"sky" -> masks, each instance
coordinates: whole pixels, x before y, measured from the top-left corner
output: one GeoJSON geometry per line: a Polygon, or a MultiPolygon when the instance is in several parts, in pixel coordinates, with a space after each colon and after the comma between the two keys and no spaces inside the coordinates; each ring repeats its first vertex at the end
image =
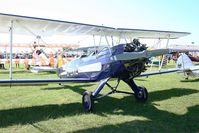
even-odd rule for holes
{"type": "MultiPolygon", "coordinates": [[[[170,41],[170,43],[175,43],[177,44],[190,45],[193,41],[195,45],[199,45],[199,15],[197,14],[199,11],[199,0],[0,0],[0,12],[4,13],[37,17],[53,19],[84,23],[100,25],[109,26],[117,28],[149,29],[150,30],[162,30],[175,31],[190,32],[191,35],[182,38],[174,41],[170,41]]],[[[0,37],[0,42],[4,41],[4,37],[0,37]]],[[[26,37],[31,41],[32,38],[26,37]]],[[[17,38],[21,39],[20,37],[17,38]]]]}

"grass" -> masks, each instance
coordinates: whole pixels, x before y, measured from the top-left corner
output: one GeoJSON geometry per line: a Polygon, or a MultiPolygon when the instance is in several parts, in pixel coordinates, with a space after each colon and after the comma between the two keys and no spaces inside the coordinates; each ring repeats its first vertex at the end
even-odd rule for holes
{"type": "MultiPolygon", "coordinates": [[[[149,98],[147,102],[143,104],[135,101],[134,96],[125,94],[115,94],[104,98],[99,101],[95,102],[93,113],[84,113],[82,107],[81,101],[82,95],[85,90],[93,90],[97,87],[98,83],[68,83],[61,86],[56,84],[36,86],[15,86],[10,88],[9,86],[0,86],[0,132],[10,133],[14,132],[21,133],[32,132],[37,133],[44,132],[48,133],[61,132],[82,132],[139,132],[199,132],[199,78],[191,78],[187,81],[175,73],[169,73],[171,74],[160,75],[148,77],[138,78],[135,80],[138,85],[142,85],[149,89],[149,98]]],[[[22,69],[14,69],[13,78],[55,78],[57,75],[48,73],[34,74],[22,69]]],[[[9,70],[0,70],[0,79],[10,78],[8,77],[9,70]]],[[[119,87],[122,90],[130,90],[128,86],[122,82],[119,87]]],[[[106,92],[109,90],[105,88],[102,92],[106,92]]]]}

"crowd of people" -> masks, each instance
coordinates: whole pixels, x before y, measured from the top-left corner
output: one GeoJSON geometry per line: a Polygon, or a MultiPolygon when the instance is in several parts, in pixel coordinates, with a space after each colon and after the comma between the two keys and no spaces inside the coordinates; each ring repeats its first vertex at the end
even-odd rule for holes
{"type": "MultiPolygon", "coordinates": [[[[74,56],[76,55],[71,55],[64,53],[60,50],[58,50],[55,54],[52,52],[51,52],[48,54],[41,50],[36,49],[31,52],[32,53],[27,53],[23,54],[21,53],[13,54],[12,59],[13,64],[17,69],[21,67],[29,70],[30,68],[30,66],[45,66],[56,67],[60,67],[65,63],[66,63],[76,57],[74,56]]],[[[10,65],[10,56],[11,55],[3,53],[5,54],[0,54],[0,69],[5,69],[5,67],[9,67],[10,65]]]]}

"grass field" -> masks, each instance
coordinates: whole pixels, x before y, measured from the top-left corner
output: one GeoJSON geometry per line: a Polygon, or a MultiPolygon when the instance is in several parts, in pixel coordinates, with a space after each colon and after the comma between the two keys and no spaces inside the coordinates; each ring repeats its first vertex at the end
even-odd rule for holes
{"type": "MultiPolygon", "coordinates": [[[[72,132],[115,132],[167,132],[165,133],[174,132],[199,132],[199,78],[191,78],[187,81],[175,73],[169,73],[171,74],[160,75],[148,77],[138,78],[135,80],[138,85],[142,85],[149,89],[149,98],[147,102],[143,104],[135,101],[134,96],[125,94],[114,94],[99,101],[95,102],[93,113],[84,113],[82,107],[81,101],[82,95],[85,90],[94,90],[98,83],[70,83],[61,86],[56,84],[49,85],[21,86],[15,86],[10,88],[10,86],[0,86],[0,132],[4,133],[24,133],[22,132],[34,133],[47,132],[45,133],[72,132]]],[[[55,78],[56,74],[43,73],[39,74],[34,74],[22,69],[15,69],[13,73],[13,78],[55,78]]],[[[0,70],[0,79],[9,78],[8,74],[9,70],[0,70]]],[[[122,90],[130,91],[130,88],[122,82],[119,87],[122,90]]],[[[107,92],[109,90],[105,88],[103,92],[107,92]]]]}

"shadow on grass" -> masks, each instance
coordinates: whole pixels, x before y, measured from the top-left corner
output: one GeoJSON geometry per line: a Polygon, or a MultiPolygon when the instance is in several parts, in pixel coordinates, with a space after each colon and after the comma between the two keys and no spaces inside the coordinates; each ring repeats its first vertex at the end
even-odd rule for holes
{"type": "Polygon", "coordinates": [[[143,120],[145,121],[139,120],[135,120],[128,122],[112,125],[112,124],[99,127],[92,128],[76,131],[73,133],[87,133],[100,132],[98,133],[105,132],[112,132],[116,133],[127,132],[152,132],[150,133],[159,132],[163,133],[162,132],[166,133],[171,132],[175,133],[176,132],[187,133],[187,132],[191,133],[195,133],[199,131],[199,114],[198,116],[199,109],[199,105],[194,106],[189,108],[187,113],[183,115],[178,115],[164,111],[159,110],[156,108],[152,106],[147,104],[148,105],[139,106],[139,112],[136,108],[137,106],[131,108],[131,112],[124,112],[125,114],[139,116],[143,116],[149,119],[150,120],[143,120]]]}
{"type": "Polygon", "coordinates": [[[146,80],[147,78],[146,76],[144,80],[144,78],[140,79],[142,78],[135,78],[135,81],[148,81],[146,80]]]}
{"type": "Polygon", "coordinates": [[[85,89],[81,89],[84,88],[89,87],[94,85],[96,84],[91,83],[87,83],[85,84],[81,84],[73,86],[71,85],[62,85],[58,87],[54,87],[42,88],[42,90],[57,90],[64,89],[68,89],[72,90],[72,91],[77,93],[81,95],[87,90],[85,89]]]}
{"type": "Polygon", "coordinates": [[[51,119],[53,119],[66,116],[74,115],[80,113],[81,113],[82,108],[81,103],[73,103],[71,104],[65,104],[59,105],[55,104],[49,105],[45,105],[29,107],[20,108],[5,110],[1,110],[0,113],[0,127],[6,127],[11,125],[20,124],[31,124],[35,122],[51,119]]]}
{"type": "MultiPolygon", "coordinates": [[[[153,102],[158,101],[164,100],[168,99],[172,97],[179,97],[199,92],[196,90],[184,88],[185,89],[173,88],[174,89],[167,90],[157,91],[149,93],[150,99],[144,104],[139,103],[135,101],[133,96],[129,95],[126,96],[121,99],[116,98],[112,97],[106,97],[94,105],[95,107],[93,113],[101,116],[106,118],[106,115],[124,115],[139,116],[144,117],[148,119],[147,121],[136,120],[115,125],[108,125],[97,128],[93,128],[77,131],[78,132],[124,132],[137,131],[135,132],[158,131],[163,131],[167,132],[168,130],[173,132],[178,131],[190,132],[191,131],[195,132],[199,130],[199,116],[198,114],[199,110],[199,106],[189,107],[187,113],[183,115],[179,115],[169,112],[162,110],[156,108],[153,102]]],[[[36,122],[42,121],[50,119],[54,119],[62,117],[78,115],[84,114],[81,103],[70,103],[68,104],[56,105],[58,104],[36,106],[30,107],[18,108],[14,109],[0,110],[0,127],[5,127],[14,125],[19,124],[33,124],[36,122]]],[[[67,88],[68,87],[74,91],[81,94],[85,91],[80,84],[77,86],[64,86],[67,88]]]]}
{"type": "Polygon", "coordinates": [[[40,75],[44,75],[55,74],[58,72],[54,71],[43,71],[45,72],[40,72],[34,74],[40,75]]]}
{"type": "Polygon", "coordinates": [[[71,90],[75,89],[86,90],[81,88],[83,87],[86,88],[84,87],[89,87],[94,85],[96,84],[90,83],[86,83],[86,84],[72,85],[61,85],[58,87],[54,87],[42,88],[42,90],[54,90],[67,89],[73,89],[71,90]]]}
{"type": "Polygon", "coordinates": [[[181,80],[181,82],[199,82],[199,78],[197,79],[191,79],[185,80],[181,80]]]}

